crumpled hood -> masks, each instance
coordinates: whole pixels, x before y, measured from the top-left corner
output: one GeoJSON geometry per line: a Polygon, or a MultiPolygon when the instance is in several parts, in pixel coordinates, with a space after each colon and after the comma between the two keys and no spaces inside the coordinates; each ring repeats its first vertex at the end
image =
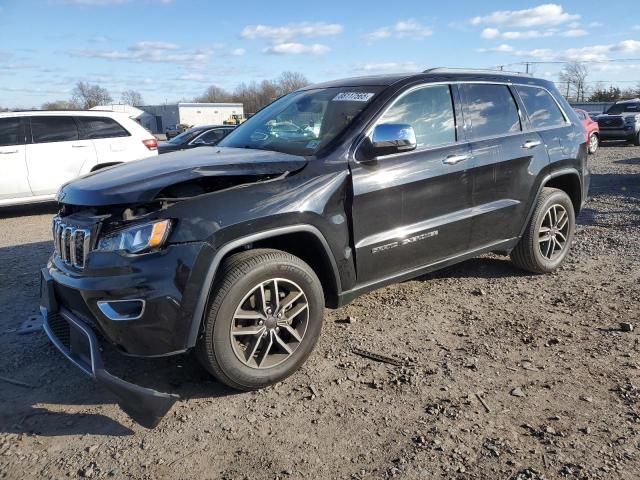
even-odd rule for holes
{"type": "Polygon", "coordinates": [[[121,164],[91,173],[63,185],[58,193],[57,200],[62,203],[86,206],[120,205],[152,201],[160,191],[169,186],[197,178],[212,176],[252,176],[276,175],[299,170],[305,166],[308,161],[303,157],[277,152],[251,149],[216,147],[200,147],[194,149],[174,152],[121,164]]]}

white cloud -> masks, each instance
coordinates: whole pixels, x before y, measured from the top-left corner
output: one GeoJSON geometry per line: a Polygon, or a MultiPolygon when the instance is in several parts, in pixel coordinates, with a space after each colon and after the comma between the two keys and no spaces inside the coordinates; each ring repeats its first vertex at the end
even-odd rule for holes
{"type": "Polygon", "coordinates": [[[416,72],[420,71],[422,69],[418,65],[413,62],[390,62],[386,63],[374,63],[358,64],[353,66],[353,70],[357,72],[378,74],[387,73],[393,73],[416,72]]]}
{"type": "Polygon", "coordinates": [[[503,32],[501,35],[503,38],[511,40],[518,40],[538,38],[552,36],[555,32],[550,31],[526,30],[528,31],[511,31],[503,32]]]}
{"type": "Polygon", "coordinates": [[[579,19],[581,15],[565,13],[562,6],[557,4],[544,4],[533,8],[520,10],[510,10],[496,11],[486,16],[476,16],[470,22],[475,25],[499,25],[517,28],[526,28],[538,26],[550,26],[575,21],[579,19]]]}
{"type": "Polygon", "coordinates": [[[632,28],[633,30],[640,31],[640,24],[636,25],[635,24],[632,28]]]}
{"type": "Polygon", "coordinates": [[[178,77],[177,80],[183,81],[187,81],[202,82],[208,81],[208,79],[205,75],[196,73],[187,73],[178,77]]]}
{"type": "Polygon", "coordinates": [[[601,27],[605,25],[601,22],[597,21],[593,21],[588,24],[588,27],[592,28],[601,27]]]}
{"type": "Polygon", "coordinates": [[[636,40],[626,40],[615,44],[599,44],[578,48],[571,48],[563,50],[541,49],[537,49],[526,51],[517,51],[513,52],[516,56],[532,57],[543,60],[560,61],[601,62],[611,59],[611,54],[619,53],[630,54],[640,54],[640,41],[636,40]]]}
{"type": "Polygon", "coordinates": [[[241,56],[245,54],[246,52],[246,50],[242,48],[236,48],[232,50],[231,50],[230,54],[234,56],[241,56]]]}
{"type": "Polygon", "coordinates": [[[407,38],[420,39],[431,36],[434,33],[432,29],[423,25],[414,19],[409,19],[396,22],[395,25],[383,27],[367,34],[363,37],[369,42],[371,42],[392,37],[397,38],[407,38]]]}
{"type": "Polygon", "coordinates": [[[490,48],[486,48],[478,49],[479,52],[484,53],[490,53],[488,52],[497,53],[510,53],[514,51],[513,47],[507,44],[501,44],[496,47],[490,48]]]}
{"type": "Polygon", "coordinates": [[[140,63],[164,63],[198,65],[209,60],[213,53],[213,48],[204,48],[192,50],[179,50],[179,46],[175,44],[167,42],[141,41],[130,46],[125,50],[102,50],[84,49],[72,51],[71,54],[75,56],[94,58],[116,61],[126,61],[140,63]]]}
{"type": "Polygon", "coordinates": [[[560,34],[561,36],[566,37],[572,38],[585,36],[589,34],[588,33],[587,31],[583,29],[572,29],[565,31],[560,34]]]}
{"type": "Polygon", "coordinates": [[[499,37],[501,33],[499,29],[493,28],[486,28],[481,32],[481,37],[487,39],[494,39],[499,37]]]}
{"type": "Polygon", "coordinates": [[[262,51],[266,52],[264,53],[281,55],[292,54],[302,54],[321,55],[326,53],[330,50],[327,46],[320,44],[310,44],[310,45],[294,42],[287,42],[285,43],[279,43],[266,48],[262,51]]]}
{"type": "Polygon", "coordinates": [[[258,25],[253,25],[245,26],[241,32],[241,37],[247,39],[255,39],[260,38],[267,39],[275,43],[285,43],[297,38],[309,38],[329,36],[340,34],[344,28],[341,24],[330,24],[323,22],[303,22],[299,23],[294,23],[282,26],[258,25]]]}

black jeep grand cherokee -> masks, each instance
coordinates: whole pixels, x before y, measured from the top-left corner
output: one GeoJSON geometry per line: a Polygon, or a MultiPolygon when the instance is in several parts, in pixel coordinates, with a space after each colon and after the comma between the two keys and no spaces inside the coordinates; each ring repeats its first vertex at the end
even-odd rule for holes
{"type": "Polygon", "coordinates": [[[42,273],[41,301],[47,335],[70,360],[117,396],[121,406],[142,425],[154,427],[178,397],[131,384],[106,372],[101,359],[100,344],[107,341],[128,355],[149,357],[172,355],[195,349],[204,367],[223,383],[245,391],[276,383],[294,372],[310,354],[320,334],[324,307],[336,308],[373,289],[411,278],[490,251],[509,253],[516,266],[535,273],[553,272],[567,256],[574,235],[575,217],[587,198],[589,179],[585,133],[578,118],[550,81],[502,73],[432,69],[423,73],[346,79],[307,87],[276,100],[229,135],[219,145],[128,163],[93,173],[63,186],[58,195],[60,210],[53,224],[55,252],[42,273]]]}

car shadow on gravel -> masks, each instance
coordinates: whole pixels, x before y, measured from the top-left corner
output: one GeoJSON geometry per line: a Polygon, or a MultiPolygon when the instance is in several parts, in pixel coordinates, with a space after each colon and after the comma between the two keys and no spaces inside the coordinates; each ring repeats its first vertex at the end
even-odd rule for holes
{"type": "MultiPolygon", "coordinates": [[[[61,436],[82,434],[133,435],[135,427],[116,421],[115,398],[97,385],[71,364],[54,348],[42,330],[23,335],[17,331],[24,320],[38,312],[39,298],[39,268],[45,265],[52,248],[50,241],[0,247],[0,378],[0,433],[34,433],[50,436],[61,436]]],[[[106,367],[110,372],[127,380],[163,392],[177,393],[182,400],[203,399],[214,399],[238,393],[216,381],[200,365],[194,355],[182,355],[156,359],[141,359],[124,356],[107,347],[103,353],[106,367]]]]}
{"type": "Polygon", "coordinates": [[[425,281],[436,279],[451,278],[456,278],[460,279],[465,278],[493,279],[509,277],[521,277],[532,276],[532,274],[519,269],[512,264],[507,256],[499,256],[495,254],[487,254],[482,256],[470,259],[463,262],[425,275],[418,278],[418,280],[425,281]]]}
{"type": "Polygon", "coordinates": [[[614,161],[613,163],[619,164],[630,165],[640,165],[640,158],[629,158],[627,159],[623,159],[614,161]]]}

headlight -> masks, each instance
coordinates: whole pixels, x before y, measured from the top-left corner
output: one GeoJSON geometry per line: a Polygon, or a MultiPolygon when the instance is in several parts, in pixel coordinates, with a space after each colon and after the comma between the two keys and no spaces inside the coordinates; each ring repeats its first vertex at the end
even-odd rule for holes
{"type": "Polygon", "coordinates": [[[171,220],[163,220],[161,221],[138,225],[123,229],[105,236],[100,239],[98,243],[98,250],[109,251],[125,251],[129,253],[141,253],[156,248],[161,247],[167,239],[171,225],[171,220]]]}
{"type": "Polygon", "coordinates": [[[629,116],[625,117],[625,123],[628,124],[634,124],[636,121],[636,117],[634,116],[629,116]]]}

